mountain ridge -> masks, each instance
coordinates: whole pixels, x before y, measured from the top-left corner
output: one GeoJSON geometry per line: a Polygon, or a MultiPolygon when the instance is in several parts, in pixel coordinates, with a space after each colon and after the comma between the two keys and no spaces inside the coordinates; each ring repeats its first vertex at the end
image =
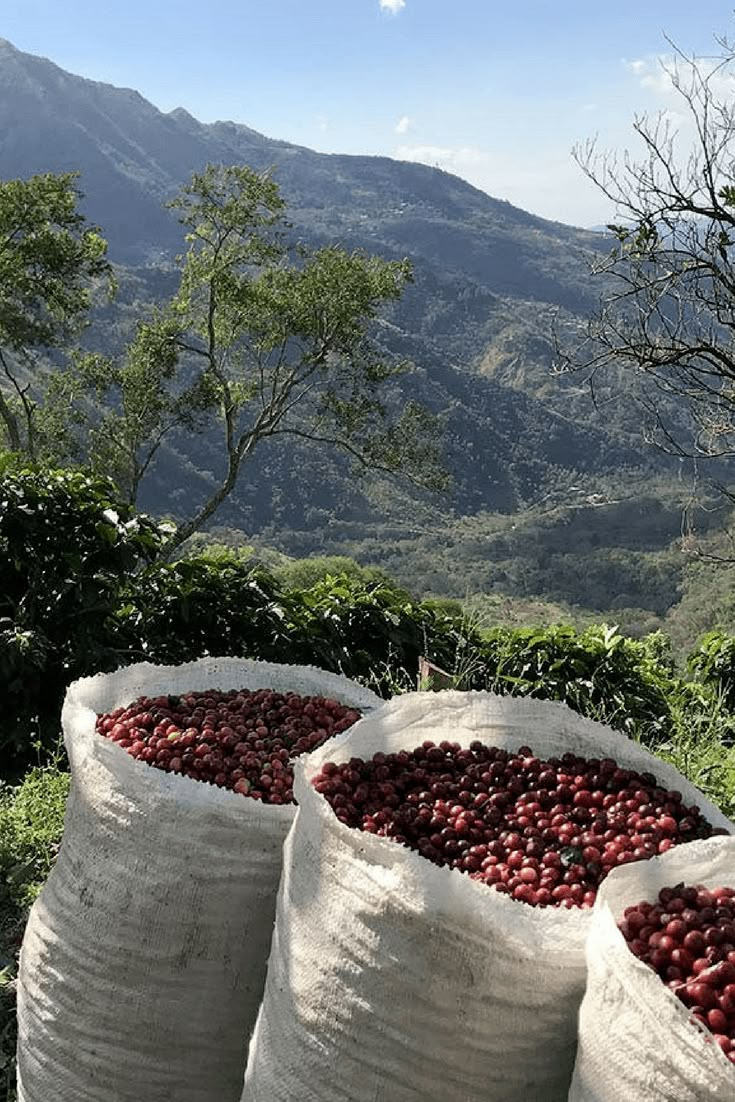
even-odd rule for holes
{"type": "MultiPolygon", "coordinates": [[[[453,181],[453,186],[459,188],[465,201],[471,196],[487,209],[512,216],[538,228],[577,235],[586,231],[547,220],[516,207],[504,200],[496,199],[465,181],[443,170],[407,161],[397,161],[388,157],[333,153],[318,153],[305,147],[266,136],[243,123],[226,119],[204,124],[184,108],[179,107],[165,113],[132,88],[118,86],[69,73],[51,60],[21,51],[2,38],[0,49],[11,55],[16,72],[21,72],[40,93],[48,90],[49,82],[63,87],[78,102],[88,101],[83,92],[93,92],[95,97],[101,97],[108,112],[114,108],[127,110],[126,126],[130,127],[136,121],[129,117],[129,108],[134,104],[148,121],[163,128],[158,135],[174,130],[187,130],[193,126],[213,152],[243,153],[245,145],[250,145],[250,153],[259,153],[261,161],[269,151],[280,151],[290,156],[305,156],[312,165],[320,163],[336,169],[399,166],[415,188],[420,180],[426,188],[430,180],[438,177],[453,181]]],[[[57,101],[45,104],[45,114],[63,122],[69,119],[68,99],[63,108],[57,101]]],[[[17,94],[18,86],[14,73],[9,87],[7,67],[0,66],[0,90],[17,94]]],[[[174,188],[182,182],[180,167],[173,157],[167,173],[174,188]]],[[[24,152],[16,147],[15,154],[19,162],[24,152]]],[[[35,124],[43,126],[43,117],[38,117],[35,124]]],[[[285,160],[279,167],[289,169],[285,160]]],[[[166,150],[168,158],[176,151],[166,150]]],[[[0,144],[0,157],[3,153],[3,144],[0,144]]],[[[146,147],[138,142],[142,151],[146,147]]]]}
{"type": "MultiPolygon", "coordinates": [[[[409,356],[419,366],[405,390],[447,416],[449,453],[459,489],[441,508],[446,512],[512,511],[577,481],[612,477],[619,468],[662,467],[627,434],[599,422],[576,423],[568,389],[540,396],[548,373],[548,333],[553,313],[581,318],[594,303],[581,253],[608,247],[599,234],[549,221],[493,197],[444,170],[383,157],[322,153],[267,137],[239,122],[201,123],[182,107],[164,113],[135,91],[69,74],[55,63],[0,45],[0,169],[3,176],[27,176],[35,172],[79,170],[85,211],[110,240],[112,259],[139,274],[138,300],[154,301],[158,264],[170,272],[173,256],[182,246],[182,229],[162,202],[207,162],[246,163],[258,171],[273,169],[297,236],[310,244],[336,243],[393,257],[410,257],[417,277],[400,302],[386,309],[386,325],[376,332],[388,355],[409,356]],[[531,344],[520,386],[488,357],[488,349],[513,339],[514,325],[531,344]]],[[[300,502],[289,497],[296,469],[292,452],[268,452],[229,504],[228,519],[252,530],[282,521],[294,525],[300,502]]],[[[315,452],[298,467],[304,516],[310,511],[308,471],[316,487],[328,467],[332,481],[320,495],[373,518],[377,513],[366,497],[357,492],[343,464],[315,452]]],[[[192,487],[206,485],[208,462],[180,440],[166,461],[192,471],[192,487]]],[[[160,510],[162,489],[145,503],[160,510]]]]}

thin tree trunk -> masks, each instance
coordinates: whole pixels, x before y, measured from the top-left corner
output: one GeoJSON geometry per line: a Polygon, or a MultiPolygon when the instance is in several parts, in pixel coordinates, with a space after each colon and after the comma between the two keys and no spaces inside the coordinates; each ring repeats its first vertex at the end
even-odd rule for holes
{"type": "Polygon", "coordinates": [[[171,538],[166,542],[161,555],[161,561],[169,561],[175,552],[194,532],[198,531],[215,512],[231,492],[236,483],[241,461],[239,457],[231,454],[229,460],[227,476],[221,485],[195,515],[178,528],[171,538]]]}
{"type": "Polygon", "coordinates": [[[0,389],[0,416],[6,428],[10,450],[14,452],[22,452],[23,450],[19,426],[18,421],[9,406],[0,389]]]}

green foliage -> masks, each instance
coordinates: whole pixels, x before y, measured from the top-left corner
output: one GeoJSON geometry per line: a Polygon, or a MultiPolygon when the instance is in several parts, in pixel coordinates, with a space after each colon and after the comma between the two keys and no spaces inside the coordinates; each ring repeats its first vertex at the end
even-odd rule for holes
{"type": "Polygon", "coordinates": [[[15,1057],[16,1035],[15,1008],[15,979],[17,972],[17,957],[28,910],[51,870],[61,839],[70,777],[53,766],[32,769],[16,789],[0,784],[0,1100],[10,1102],[15,1099],[15,1057]]]}
{"type": "Polygon", "coordinates": [[[242,563],[248,563],[252,566],[259,565],[272,573],[282,585],[281,571],[294,561],[282,553],[262,544],[249,543],[244,533],[240,530],[223,526],[211,526],[205,531],[194,534],[181,549],[176,558],[202,558],[212,562],[235,559],[242,563]]]}
{"type": "Polygon", "coordinates": [[[730,818],[735,818],[735,731],[735,717],[720,699],[685,692],[684,699],[672,701],[670,721],[666,739],[656,747],[656,753],[680,771],[730,818]]]}
{"type": "Polygon", "coordinates": [[[628,733],[640,728],[649,742],[659,740],[668,727],[671,715],[670,696],[677,688],[666,638],[657,633],[640,642],[621,635],[616,627],[594,626],[580,633],[570,626],[561,625],[545,629],[495,629],[489,633],[483,645],[485,686],[496,691],[563,701],[584,715],[603,721],[628,733]]]}
{"type": "Polygon", "coordinates": [[[175,429],[195,431],[210,400],[209,388],[199,376],[187,385],[179,385],[177,380],[178,356],[175,342],[178,326],[175,319],[155,316],[151,321],[140,323],[134,338],[119,362],[99,354],[88,355],[79,359],[79,371],[89,386],[94,388],[101,399],[114,394],[114,405],[108,405],[89,433],[88,445],[90,461],[95,468],[106,472],[113,478],[124,500],[131,504],[135,502],[140,484],[167,436],[175,429]]]}
{"type": "Polygon", "coordinates": [[[112,616],[118,604],[118,593],[126,575],[133,575],[157,554],[164,535],[160,525],[117,504],[111,482],[79,471],[30,469],[8,459],[0,463],[0,678],[5,708],[0,740],[4,772],[9,773],[32,760],[32,747],[37,743],[48,748],[57,743],[60,701],[66,685],[76,677],[115,667],[120,659],[112,616]]]}
{"type": "MultiPolygon", "coordinates": [[[[54,446],[51,434],[54,424],[42,426],[43,398],[38,398],[39,384],[29,358],[34,351],[53,349],[65,343],[81,328],[90,302],[90,281],[110,274],[106,258],[106,243],[95,227],[89,226],[77,209],[79,197],[74,174],[46,174],[23,179],[0,181],[0,365],[3,371],[0,386],[0,424],[9,447],[34,459],[43,450],[44,440],[54,446]]],[[[57,415],[64,389],[49,375],[39,386],[49,385],[49,404],[57,415]]]]}
{"type": "Polygon", "coordinates": [[[158,564],[145,571],[120,593],[121,605],[116,614],[118,639],[124,642],[129,660],[149,660],[162,663],[180,663],[207,655],[236,655],[267,660],[282,660],[281,656],[289,651],[291,642],[286,610],[272,578],[262,569],[223,549],[218,555],[184,559],[171,564],[158,564]]]}
{"type": "Polygon", "coordinates": [[[56,175],[50,173],[26,179],[0,181],[0,345],[15,352],[34,347],[53,347],[75,331],[89,307],[88,279],[109,273],[105,258],[106,244],[96,228],[88,226],[77,208],[79,194],[75,187],[75,173],[56,175]]]}
{"type": "Polygon", "coordinates": [[[7,966],[0,969],[0,1097],[3,1102],[16,1102],[17,1097],[16,1086],[16,1061],[15,1052],[17,1042],[15,980],[15,967],[7,966]]]}
{"type": "Polygon", "coordinates": [[[0,785],[0,907],[24,909],[31,905],[50,872],[62,834],[66,802],[70,781],[69,775],[54,765],[31,768],[17,788],[0,785]]]}
{"type": "Polygon", "coordinates": [[[387,695],[394,680],[387,670],[394,668],[404,671],[415,683],[419,658],[422,654],[441,666],[459,669],[463,665],[465,653],[480,641],[461,614],[446,612],[415,600],[405,591],[383,581],[365,581],[349,574],[328,575],[310,587],[290,594],[293,623],[292,644],[297,661],[308,662],[371,682],[375,690],[387,695]]]}
{"type": "Polygon", "coordinates": [[[426,655],[438,663],[458,668],[469,645],[478,643],[461,611],[449,611],[413,600],[409,594],[384,581],[366,579],[356,573],[328,574],[309,587],[284,591],[266,570],[221,551],[213,560],[204,556],[152,567],[140,574],[123,595],[115,633],[130,658],[145,658],[160,662],[182,662],[208,654],[229,654],[266,660],[310,664],[369,682],[386,694],[395,681],[395,668],[405,671],[399,683],[415,685],[419,655],[426,655]]]}
{"type": "Polygon", "coordinates": [[[274,575],[286,591],[310,588],[330,576],[341,575],[364,582],[381,582],[393,584],[388,574],[379,567],[371,566],[363,566],[347,556],[327,555],[290,560],[275,568],[274,575]]]}
{"type": "Polygon", "coordinates": [[[704,635],[688,659],[688,668],[704,685],[709,686],[722,697],[724,704],[731,710],[735,710],[735,637],[715,630],[704,635]]]}

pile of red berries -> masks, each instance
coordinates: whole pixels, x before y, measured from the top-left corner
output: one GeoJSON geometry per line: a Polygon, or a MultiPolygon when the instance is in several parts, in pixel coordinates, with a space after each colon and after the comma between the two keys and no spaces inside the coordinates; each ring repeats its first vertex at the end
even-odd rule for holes
{"type": "Polygon", "coordinates": [[[460,870],[521,902],[539,906],[592,907],[600,883],[614,867],[663,853],[676,844],[727,832],[713,829],[696,806],[685,806],[681,793],[664,789],[652,774],[621,768],[613,759],[586,759],[571,753],[542,760],[526,745],[513,752],[474,741],[465,749],[456,742],[424,742],[417,750],[376,754],[368,762],[356,757],[342,764],[327,762],[312,782],[317,791],[325,796],[338,818],[348,826],[389,838],[408,846],[436,864],[460,870]]]}
{"type": "Polygon", "coordinates": [[[329,738],[353,725],[361,715],[357,710],[330,698],[276,692],[270,689],[218,691],[214,689],[175,696],[141,697],[128,706],[98,717],[96,731],[125,749],[131,756],[157,768],[213,784],[271,804],[293,803],[293,782],[292,759],[323,744],[329,738]]]}
{"type": "Polygon", "coordinates": [[[714,1040],[735,1065],[735,889],[724,887],[685,886],[681,884],[660,890],[656,904],[645,902],[627,908],[619,927],[633,953],[652,968],[690,1010],[694,1019],[714,1034],[714,1040]]]}

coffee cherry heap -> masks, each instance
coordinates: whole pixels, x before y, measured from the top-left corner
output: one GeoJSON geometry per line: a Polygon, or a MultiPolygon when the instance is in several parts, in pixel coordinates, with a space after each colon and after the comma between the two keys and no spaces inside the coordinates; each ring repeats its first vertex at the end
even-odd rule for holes
{"type": "Polygon", "coordinates": [[[276,692],[269,689],[220,691],[214,689],[174,696],[140,697],[128,706],[97,717],[96,731],[125,749],[131,756],[161,770],[203,781],[273,805],[293,803],[293,780],[292,759],[319,746],[333,736],[353,725],[361,717],[358,711],[330,698],[276,692]]]}
{"type": "Polygon", "coordinates": [[[632,952],[657,973],[678,998],[691,1010],[693,1019],[709,1030],[731,1063],[735,1064],[735,890],[728,887],[707,888],[679,883],[673,887],[661,889],[656,903],[642,902],[625,910],[619,928],[632,952]]]}
{"type": "Polygon", "coordinates": [[[355,757],[344,763],[327,762],[312,782],[345,825],[403,843],[438,865],[458,869],[523,903],[539,906],[591,908],[599,884],[614,867],[663,853],[676,844],[728,832],[711,828],[697,807],[685,805],[680,792],[663,789],[653,775],[619,767],[613,759],[586,759],[571,753],[542,760],[526,745],[513,752],[474,741],[465,749],[459,743],[426,741],[415,750],[376,754],[368,761],[355,757]]]}

